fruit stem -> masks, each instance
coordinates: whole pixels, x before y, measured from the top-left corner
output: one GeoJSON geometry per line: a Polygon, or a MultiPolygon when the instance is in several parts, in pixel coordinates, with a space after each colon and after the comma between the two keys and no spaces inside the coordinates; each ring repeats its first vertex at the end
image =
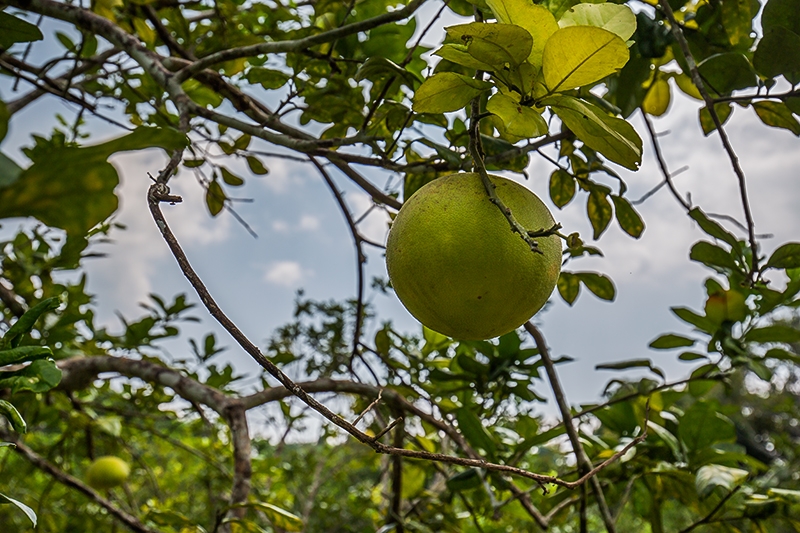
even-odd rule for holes
{"type": "MultiPolygon", "coordinates": [[[[471,105],[471,112],[469,132],[469,151],[473,161],[473,171],[479,175],[481,179],[490,201],[500,210],[509,223],[512,231],[518,234],[528,245],[533,253],[543,254],[535,238],[553,235],[561,228],[560,224],[556,224],[548,230],[528,231],[515,219],[510,208],[505,205],[496,193],[496,187],[489,177],[485,167],[479,129],[480,120],[487,115],[480,113],[480,96],[473,98],[471,105]]],[[[477,75],[482,78],[482,72],[477,75]]]]}

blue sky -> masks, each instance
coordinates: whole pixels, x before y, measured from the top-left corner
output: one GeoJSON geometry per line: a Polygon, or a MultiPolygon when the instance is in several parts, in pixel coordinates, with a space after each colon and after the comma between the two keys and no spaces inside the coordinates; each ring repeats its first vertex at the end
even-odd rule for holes
{"type": "MultiPolygon", "coordinates": [[[[227,212],[212,220],[204,206],[203,192],[192,175],[184,172],[174,180],[173,191],[184,196],[184,204],[163,208],[188,256],[224,310],[258,344],[262,345],[273,329],[291,319],[296,289],[303,288],[310,299],[346,299],[355,295],[355,258],[350,234],[329,190],[312,166],[281,159],[265,159],[271,174],[261,177],[251,176],[239,162],[224,163],[248,179],[245,186],[230,193],[255,201],[236,205],[236,210],[260,236],[255,240],[227,212]]],[[[648,356],[673,379],[686,375],[692,367],[676,360],[677,352],[654,352],[646,345],[662,332],[688,332],[669,311],[670,305],[701,309],[705,298],[702,283],[712,272],[688,260],[690,245],[704,237],[665,188],[638,207],[648,227],[639,241],[629,237],[614,223],[598,242],[606,257],[575,260],[569,270],[595,270],[609,275],[617,286],[617,300],[612,304],[598,300],[584,290],[572,308],[555,295],[548,309],[536,317],[555,355],[568,354],[577,360],[560,368],[571,403],[595,401],[612,374],[593,370],[596,364],[648,356]]],[[[121,173],[119,221],[128,228],[113,235],[114,243],[97,249],[110,254],[105,258],[86,261],[90,291],[96,294],[99,320],[114,330],[120,327],[116,312],[132,317],[151,291],[166,297],[185,291],[197,300],[162,241],[146,208],[147,171],[154,174],[164,165],[163,153],[155,150],[116,156],[111,160],[121,173]]],[[[774,234],[774,238],[761,241],[767,253],[788,240],[800,241],[799,176],[800,152],[797,138],[787,131],[763,126],[751,109],[736,108],[726,128],[746,172],[757,232],[774,234]]],[[[655,119],[656,130],[670,133],[660,138],[666,159],[673,170],[688,164],[689,170],[675,178],[676,187],[707,212],[728,214],[743,220],[736,179],[716,133],[705,139],[697,122],[699,103],[677,94],[665,119],[655,119]]],[[[30,144],[30,133],[49,133],[56,111],[68,116],[75,111],[51,99],[43,99],[13,117],[9,137],[3,142],[2,151],[22,162],[19,147],[30,144]]],[[[577,231],[590,241],[591,231],[585,212],[586,196],[580,194],[561,211],[551,207],[546,190],[552,165],[536,157],[528,167],[529,181],[513,175],[546,201],[567,233],[577,231]]],[[[636,199],[662,180],[641,116],[631,118],[645,142],[645,160],[639,173],[620,171],[629,187],[628,198],[636,199]]],[[[223,345],[231,346],[222,358],[233,361],[240,372],[256,373],[257,367],[202,310],[195,312],[204,322],[187,330],[195,338],[214,330],[223,345]]],[[[391,319],[400,330],[417,331],[419,327],[393,295],[368,294],[381,319],[391,319]]],[[[356,214],[370,207],[370,199],[334,171],[334,176],[356,214]]],[[[388,220],[377,211],[363,222],[362,230],[373,240],[385,241],[388,220]]],[[[369,248],[368,275],[386,275],[381,251],[369,248]]],[[[170,353],[177,357],[188,355],[187,342],[169,344],[170,353]]],[[[23,93],[12,94],[6,80],[0,86],[0,97],[7,101],[23,93]]],[[[91,120],[101,136],[115,132],[108,125],[91,120]]],[[[386,177],[364,171],[380,185],[386,177]]],[[[5,222],[3,232],[12,231],[19,224],[5,222]]],[[[542,382],[540,391],[547,396],[548,386],[542,382]]]]}

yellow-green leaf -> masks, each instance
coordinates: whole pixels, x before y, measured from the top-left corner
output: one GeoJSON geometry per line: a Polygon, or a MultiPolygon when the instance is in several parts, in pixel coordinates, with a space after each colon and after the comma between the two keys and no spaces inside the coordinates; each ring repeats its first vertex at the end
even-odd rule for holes
{"type": "Polygon", "coordinates": [[[495,70],[508,66],[515,66],[526,60],[529,55],[533,42],[531,35],[524,28],[511,24],[491,24],[476,22],[446,28],[448,41],[465,45],[469,54],[478,61],[493,66],[495,70]]]}
{"type": "Polygon", "coordinates": [[[588,26],[571,26],[559,30],[550,37],[545,46],[543,57],[543,70],[545,83],[551,92],[563,91],[591,84],[619,71],[629,59],[629,52],[625,43],[619,36],[605,29],[588,26]]]}
{"type": "Polygon", "coordinates": [[[216,216],[222,211],[226,197],[224,192],[218,182],[215,180],[208,185],[205,198],[207,206],[212,217],[216,216]]]}
{"type": "Polygon", "coordinates": [[[247,156],[246,159],[248,166],[253,173],[259,175],[266,175],[269,171],[259,159],[254,156],[247,156]]]}
{"type": "Polygon", "coordinates": [[[505,126],[506,132],[512,135],[525,138],[531,138],[540,136],[546,134],[548,130],[547,124],[541,115],[529,107],[522,105],[511,97],[501,93],[497,93],[490,98],[485,109],[501,118],[505,126]]]}
{"type": "Polygon", "coordinates": [[[593,229],[593,239],[598,239],[608,226],[611,220],[613,214],[611,204],[608,199],[608,195],[596,190],[592,190],[589,195],[587,205],[587,214],[593,229]]]}
{"type": "Polygon", "coordinates": [[[800,136],[800,124],[791,111],[784,102],[765,101],[757,102],[752,105],[756,113],[763,123],[769,126],[787,129],[797,136],[800,136]]]}
{"type": "Polygon", "coordinates": [[[559,28],[555,18],[549,10],[542,6],[536,5],[529,0],[485,0],[500,23],[514,24],[527,30],[533,40],[533,44],[527,60],[536,67],[541,67],[544,48],[547,41],[559,28]]]}
{"type": "Polygon", "coordinates": [[[468,53],[466,45],[452,43],[445,44],[438,50],[434,54],[444,59],[463,66],[477,70],[492,71],[493,67],[476,59],[468,53]]]}
{"type": "MultiPolygon", "coordinates": [[[[711,114],[705,106],[699,110],[699,118],[704,135],[708,135],[716,129],[716,126],[712,119],[711,114]]],[[[728,103],[718,103],[713,106],[722,125],[727,121],[731,114],[732,110],[732,106],[728,103]]]]}
{"type": "Polygon", "coordinates": [[[645,226],[641,217],[626,198],[620,196],[610,195],[614,204],[616,217],[622,229],[634,238],[639,238],[644,230],[645,226]]]}
{"type": "Polygon", "coordinates": [[[742,40],[749,37],[752,27],[751,0],[726,0],[722,5],[722,22],[730,43],[735,46],[742,40]]]}
{"type": "Polygon", "coordinates": [[[555,205],[560,209],[569,203],[574,197],[576,190],[575,178],[566,171],[562,169],[558,169],[552,173],[550,177],[549,188],[551,198],[555,205]]]}
{"type": "Polygon", "coordinates": [[[644,112],[654,116],[661,116],[667,111],[671,99],[670,88],[667,80],[658,79],[651,85],[642,102],[642,109],[644,112]]]}
{"type": "Polygon", "coordinates": [[[492,87],[490,82],[478,80],[459,74],[451,72],[441,72],[427,79],[416,91],[413,101],[413,111],[420,113],[441,113],[455,111],[467,105],[471,99],[492,87]]]}
{"type": "Polygon", "coordinates": [[[572,26],[593,26],[605,29],[619,36],[622,40],[627,41],[634,33],[636,29],[636,18],[632,11],[627,6],[610,3],[593,4],[589,3],[582,3],[570,8],[561,18],[558,23],[561,28],[572,26]]]}
{"type": "Polygon", "coordinates": [[[641,162],[642,150],[642,141],[634,129],[627,121],[608,115],[604,110],[583,100],[564,95],[558,95],[546,99],[542,103],[551,107],[568,128],[573,131],[578,138],[591,148],[599,152],[612,161],[632,170],[636,170],[641,162]]]}

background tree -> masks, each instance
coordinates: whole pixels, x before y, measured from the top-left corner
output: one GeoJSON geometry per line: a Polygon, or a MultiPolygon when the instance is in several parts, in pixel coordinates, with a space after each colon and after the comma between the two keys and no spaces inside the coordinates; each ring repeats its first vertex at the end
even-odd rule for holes
{"type": "MultiPolygon", "coordinates": [[[[39,220],[3,243],[0,288],[4,326],[0,383],[6,425],[0,426],[2,492],[20,504],[0,507],[0,522],[10,531],[25,531],[37,515],[41,531],[539,531],[797,531],[800,527],[797,426],[800,242],[781,243],[769,256],[760,250],[743,171],[723,126],[734,104],[752,108],[765,124],[799,133],[800,7],[796,0],[740,1],[593,3],[518,0],[241,2],[100,1],[87,5],[46,0],[12,0],[0,15],[0,68],[13,84],[27,84],[30,92],[0,105],[0,141],[15,114],[47,93],[79,110],[52,132],[34,136],[24,167],[0,152],[0,218],[29,217],[39,220]],[[525,171],[532,157],[551,160],[550,199],[559,209],[583,192],[595,241],[614,219],[635,240],[645,229],[619,169],[638,169],[645,143],[627,118],[640,112],[667,189],[708,237],[692,246],[689,258],[710,268],[705,309],[673,308],[674,315],[694,328],[692,336],[665,333],[650,344],[653,349],[686,349],[678,357],[697,365],[687,378],[667,383],[662,370],[644,358],[600,366],[606,370],[647,369],[660,379],[612,379],[601,402],[574,408],[566,398],[544,336],[533,322],[494,341],[459,342],[424,328],[420,337],[378,322],[366,302],[365,250],[384,246],[365,237],[336,180],[344,177],[371,196],[376,208],[393,214],[422,184],[455,171],[525,171]],[[294,317],[260,349],[218,307],[173,234],[161,205],[182,203],[168,187],[178,169],[197,175],[211,216],[234,208],[233,191],[246,180],[231,170],[233,159],[243,159],[252,175],[264,175],[274,149],[317,168],[349,225],[357,258],[358,286],[352,302],[319,302],[299,296],[294,317]],[[96,323],[82,263],[114,229],[118,174],[107,160],[112,154],[155,147],[166,150],[170,162],[154,174],[147,201],[156,225],[203,306],[264,370],[255,392],[243,386],[213,335],[191,340],[191,356],[167,361],[157,347],[200,313],[185,295],[153,299],[117,336],[96,323]],[[736,178],[746,225],[733,231],[729,216],[712,216],[677,192],[650,117],[665,114],[676,89],[703,102],[697,126],[720,139],[736,178]],[[128,483],[100,494],[82,480],[91,458],[120,455],[134,466],[128,483]],[[247,413],[271,402],[280,406],[283,438],[268,440],[249,429],[247,413]],[[455,13],[471,21],[449,26],[432,70],[424,58],[423,35],[455,13]],[[89,139],[83,121],[90,114],[126,131],[101,143],[89,139]],[[557,424],[533,413],[544,386],[552,389],[562,420],[557,424]],[[285,438],[311,420],[325,420],[314,443],[290,444],[285,438]],[[58,45],[39,58],[31,45],[41,39],[58,45]],[[382,171],[402,178],[399,185],[377,186],[382,171]],[[430,21],[415,16],[424,3],[439,9],[430,21]],[[71,27],[70,33],[46,30],[51,19],[71,27]],[[22,440],[22,418],[31,430],[22,440]]],[[[571,304],[583,286],[600,299],[614,300],[615,284],[602,273],[571,270],[573,261],[602,252],[584,236],[569,233],[557,292],[571,304]]],[[[509,228],[532,240],[516,223],[511,212],[509,228]]],[[[170,219],[188,207],[169,208],[170,219]]]]}

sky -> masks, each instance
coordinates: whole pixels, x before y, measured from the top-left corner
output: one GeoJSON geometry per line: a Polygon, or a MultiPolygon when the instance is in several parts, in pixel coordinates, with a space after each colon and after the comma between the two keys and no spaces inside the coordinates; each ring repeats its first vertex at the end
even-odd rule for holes
{"type": "MultiPolygon", "coordinates": [[[[284,159],[267,158],[268,176],[252,176],[238,160],[224,163],[247,179],[245,186],[229,192],[252,203],[236,202],[235,209],[259,236],[255,239],[226,211],[212,220],[204,205],[203,192],[193,175],[183,171],[170,185],[185,201],[162,209],[196,270],[223,309],[255,343],[262,346],[275,328],[291,320],[296,291],[302,288],[308,298],[318,300],[354,298],[356,287],[355,255],[349,230],[329,190],[313,167],[284,159]]],[[[605,253],[603,258],[583,258],[566,266],[571,270],[593,270],[611,276],[618,290],[615,303],[602,302],[584,290],[571,308],[555,292],[547,309],[535,316],[555,356],[568,355],[576,360],[559,368],[568,398],[574,404],[596,401],[614,374],[593,369],[597,364],[646,357],[665,370],[670,380],[687,376],[693,366],[677,361],[677,352],[651,351],[646,345],[663,332],[691,332],[668,310],[672,306],[686,306],[701,311],[705,297],[703,282],[712,272],[687,258],[692,244],[705,237],[665,187],[638,207],[647,227],[641,239],[632,239],[614,222],[596,244],[591,242],[591,229],[586,216],[586,195],[581,193],[561,211],[552,206],[547,190],[552,164],[536,156],[526,170],[531,179],[508,173],[544,199],[567,234],[576,231],[605,253]]],[[[198,302],[159,234],[147,210],[145,194],[150,183],[147,173],[156,174],[166,161],[162,151],[148,151],[115,155],[111,160],[120,173],[120,208],[115,220],[128,228],[112,235],[114,243],[96,247],[109,256],[85,261],[89,291],[95,294],[98,321],[116,332],[121,328],[117,312],[131,319],[142,313],[138,306],[152,292],[168,298],[183,291],[198,302]]],[[[751,109],[736,108],[726,128],[746,174],[757,232],[775,236],[761,241],[767,254],[786,241],[800,241],[799,177],[800,147],[792,132],[763,126],[751,109]]],[[[679,94],[674,85],[671,111],[654,122],[669,169],[690,168],[675,178],[676,187],[707,212],[724,213],[743,221],[736,178],[716,133],[704,138],[697,120],[699,103],[679,94]]],[[[30,144],[30,134],[50,132],[56,112],[69,116],[75,110],[46,97],[13,117],[2,151],[23,163],[19,148],[30,144]]],[[[638,199],[662,180],[641,116],[634,114],[631,121],[644,140],[644,161],[638,173],[619,169],[629,188],[627,198],[638,199]]],[[[230,347],[219,359],[232,361],[239,372],[255,375],[259,368],[200,307],[195,312],[203,321],[184,330],[196,339],[215,331],[220,344],[230,347]]],[[[380,320],[392,320],[398,330],[419,332],[419,326],[392,294],[368,293],[380,320]]],[[[340,174],[331,172],[356,215],[368,210],[372,201],[340,174]]],[[[360,226],[369,239],[385,242],[388,218],[376,210],[360,226]]],[[[368,278],[387,275],[382,251],[368,247],[368,278]]],[[[166,347],[173,358],[190,356],[186,339],[166,347]]],[[[95,119],[89,123],[99,138],[120,133],[95,119]]],[[[4,81],[0,87],[0,97],[5,101],[18,97],[4,81]]],[[[4,221],[2,234],[16,230],[24,221],[4,221]]],[[[386,178],[364,169],[364,174],[382,186],[386,178]]],[[[538,392],[549,398],[548,385],[541,381],[538,392]]],[[[426,39],[432,44],[444,34],[440,31],[426,39]]],[[[552,401],[540,410],[555,413],[552,401]]],[[[724,224],[739,236],[744,233],[728,223],[724,224]]]]}

